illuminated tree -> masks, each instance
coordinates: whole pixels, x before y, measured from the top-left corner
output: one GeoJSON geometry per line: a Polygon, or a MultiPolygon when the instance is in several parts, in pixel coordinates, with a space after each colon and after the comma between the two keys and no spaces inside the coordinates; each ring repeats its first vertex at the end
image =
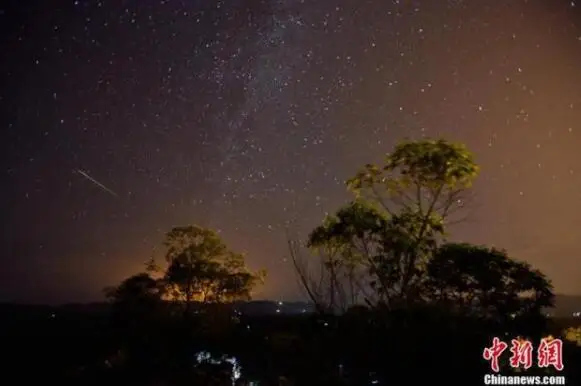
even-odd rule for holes
{"type": "Polygon", "coordinates": [[[484,314],[496,306],[494,315],[497,320],[503,315],[541,315],[541,308],[552,304],[551,285],[540,272],[533,270],[527,265],[508,258],[503,252],[464,244],[445,244],[448,225],[461,219],[458,215],[469,197],[469,189],[479,170],[470,152],[462,145],[440,140],[424,140],[415,142],[406,141],[397,146],[393,153],[387,155],[383,165],[368,165],[346,184],[355,195],[355,199],[332,215],[310,233],[307,245],[317,254],[328,277],[328,292],[317,294],[326,300],[323,304],[334,306],[349,288],[355,288],[357,296],[349,300],[353,305],[360,294],[369,305],[390,308],[438,302],[442,303],[446,296],[455,307],[484,314]]]}
{"type": "Polygon", "coordinates": [[[261,271],[253,272],[246,267],[243,255],[229,250],[218,234],[212,230],[196,226],[174,227],[166,236],[165,244],[167,251],[165,256],[168,266],[164,275],[164,280],[169,287],[173,297],[184,301],[187,314],[193,301],[206,303],[227,302],[237,300],[250,300],[253,289],[264,280],[265,272],[261,271]]]}
{"type": "Polygon", "coordinates": [[[325,265],[347,272],[348,280],[369,303],[386,305],[405,302],[417,298],[427,260],[437,247],[437,242],[445,236],[445,223],[463,206],[467,197],[466,193],[479,170],[471,154],[463,145],[451,143],[444,140],[404,141],[396,147],[393,153],[387,155],[382,166],[368,164],[346,183],[355,196],[355,200],[328,218],[310,234],[308,245],[324,256],[325,265]]]}

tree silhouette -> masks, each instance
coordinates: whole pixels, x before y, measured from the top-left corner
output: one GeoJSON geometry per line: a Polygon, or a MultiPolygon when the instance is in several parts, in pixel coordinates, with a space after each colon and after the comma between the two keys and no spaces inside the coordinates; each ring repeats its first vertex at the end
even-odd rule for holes
{"type": "Polygon", "coordinates": [[[228,336],[232,321],[231,308],[222,304],[238,300],[250,300],[254,288],[265,279],[265,271],[251,271],[245,264],[244,255],[230,250],[215,231],[197,226],[175,227],[167,235],[164,244],[167,248],[165,258],[167,264],[165,268],[158,266],[153,259],[147,263],[146,270],[150,273],[139,273],[125,280],[117,287],[106,289],[106,294],[113,307],[113,325],[123,356],[128,359],[120,366],[141,380],[157,376],[176,378],[175,382],[191,383],[201,377],[200,383],[210,384],[212,376],[206,371],[192,368],[192,349],[198,344],[213,344],[216,337],[228,336]],[[206,306],[199,315],[191,315],[193,302],[201,302],[206,306]]]}
{"type": "Polygon", "coordinates": [[[105,294],[108,300],[112,302],[114,311],[118,311],[131,316],[123,318],[128,321],[138,320],[144,317],[148,316],[160,307],[163,288],[159,281],[153,278],[148,273],[138,273],[124,280],[119,286],[105,289],[105,294]]]}
{"type": "Polygon", "coordinates": [[[530,322],[530,318],[542,315],[543,310],[553,306],[554,297],[551,284],[543,274],[526,263],[514,260],[508,257],[505,251],[463,243],[464,244],[445,244],[440,246],[428,264],[424,295],[427,300],[441,304],[449,310],[453,310],[466,315],[493,320],[506,326],[522,320],[530,322]]]}
{"type": "Polygon", "coordinates": [[[189,313],[192,302],[213,303],[228,302],[236,300],[250,300],[253,289],[264,280],[266,272],[262,270],[253,272],[246,267],[243,255],[229,250],[218,234],[212,230],[197,226],[175,227],[166,234],[166,239],[164,245],[168,248],[165,257],[168,265],[163,278],[170,291],[171,296],[175,299],[184,301],[185,307],[185,314],[189,313]]]}
{"type": "Polygon", "coordinates": [[[162,299],[163,291],[163,284],[146,273],[138,273],[124,280],[119,286],[105,290],[107,297],[111,303],[113,334],[118,345],[114,361],[119,365],[131,368],[146,368],[153,371],[160,359],[164,339],[160,333],[163,332],[163,323],[167,314],[167,308],[162,299]]]}
{"type": "Polygon", "coordinates": [[[509,314],[512,321],[526,315],[542,315],[542,309],[552,304],[552,287],[543,275],[526,264],[509,259],[504,252],[465,244],[444,244],[447,236],[446,226],[455,220],[469,197],[469,189],[479,170],[466,146],[443,140],[405,141],[397,146],[392,154],[388,154],[382,166],[368,165],[346,184],[355,193],[355,199],[332,215],[310,233],[307,245],[316,252],[329,279],[325,303],[333,308],[349,292],[351,304],[357,303],[360,295],[368,305],[386,307],[390,309],[448,301],[456,308],[482,315],[494,312],[495,321],[509,314]]]}
{"type": "MultiPolygon", "coordinates": [[[[303,244],[289,239],[289,248],[300,281],[322,315],[287,315],[259,316],[238,312],[234,318],[229,302],[250,299],[254,288],[264,279],[264,271],[251,271],[245,264],[244,256],[229,249],[216,232],[199,226],[176,227],[166,234],[165,267],[157,267],[151,262],[148,269],[160,275],[137,274],[107,292],[123,329],[123,358],[139,383],[156,375],[172,384],[231,384],[229,366],[215,361],[192,363],[192,357],[198,351],[238,357],[247,378],[275,385],[283,374],[290,384],[316,384],[353,385],[375,383],[405,384],[398,380],[425,382],[426,373],[432,378],[469,378],[486,370],[481,351],[491,336],[522,336],[536,340],[546,332],[544,310],[553,304],[552,286],[544,275],[527,264],[513,259],[503,250],[448,241],[448,226],[457,220],[470,195],[470,186],[479,169],[465,146],[441,140],[426,140],[399,144],[381,166],[368,165],[347,183],[355,197],[311,231],[303,244]],[[191,313],[194,303],[204,303],[203,312],[191,313]],[[432,355],[434,346],[441,350],[437,356],[432,355]],[[301,254],[303,248],[309,251],[308,259],[301,254]]],[[[569,340],[577,340],[578,331],[568,330],[569,340]]]]}

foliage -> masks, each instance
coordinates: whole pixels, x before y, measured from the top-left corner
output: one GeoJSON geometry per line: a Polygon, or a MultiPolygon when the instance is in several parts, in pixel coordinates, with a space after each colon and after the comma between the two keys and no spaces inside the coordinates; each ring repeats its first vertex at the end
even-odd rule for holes
{"type": "Polygon", "coordinates": [[[364,278],[366,273],[364,269],[365,263],[364,259],[365,255],[366,241],[371,238],[384,227],[386,220],[382,214],[362,201],[355,201],[340,210],[335,217],[328,217],[323,226],[319,227],[312,232],[306,246],[316,252],[320,259],[320,276],[318,282],[307,279],[307,266],[299,264],[298,252],[292,250],[292,257],[298,272],[303,272],[302,282],[306,283],[311,298],[322,309],[329,311],[345,311],[349,305],[370,297],[364,278]]]}
{"type": "MultiPolygon", "coordinates": [[[[346,183],[355,194],[355,199],[326,220],[309,235],[308,245],[322,257],[325,267],[341,270],[341,274],[334,273],[330,276],[340,276],[333,288],[356,287],[356,293],[350,300],[356,300],[361,294],[368,304],[394,304],[417,299],[419,286],[428,258],[437,247],[437,243],[445,236],[445,222],[453,211],[464,204],[462,199],[479,170],[472,157],[463,145],[451,143],[444,140],[428,140],[415,142],[406,141],[397,146],[393,153],[387,155],[382,166],[368,164],[346,183]]],[[[345,291],[332,289],[332,293],[345,291]]]]}
{"type": "Polygon", "coordinates": [[[148,318],[158,310],[161,306],[161,298],[163,291],[163,285],[146,273],[138,273],[126,279],[118,287],[109,288],[105,290],[106,297],[111,301],[114,307],[114,311],[120,313],[122,319],[128,322],[133,321],[142,322],[144,318],[148,318]]]}
{"type": "Polygon", "coordinates": [[[147,273],[138,274],[124,281],[119,287],[106,290],[108,297],[118,304],[134,305],[166,299],[184,301],[187,311],[195,300],[204,303],[216,303],[250,299],[254,288],[264,280],[266,273],[262,270],[254,272],[246,267],[244,255],[230,250],[215,231],[197,226],[174,227],[166,236],[164,243],[166,248],[165,259],[167,266],[165,270],[160,267],[152,260],[147,263],[147,271],[161,273],[161,279],[155,279],[147,273]]]}
{"type": "Polygon", "coordinates": [[[133,303],[138,302],[150,302],[155,301],[160,297],[161,289],[158,282],[146,273],[138,273],[126,279],[117,287],[105,289],[106,297],[114,302],[129,302],[133,303]]]}
{"type": "MultiPolygon", "coordinates": [[[[234,312],[228,302],[250,299],[253,289],[265,278],[262,271],[254,272],[247,268],[242,254],[231,251],[215,231],[196,226],[173,228],[166,236],[165,270],[150,263],[149,269],[160,273],[158,280],[146,273],[135,275],[107,292],[121,320],[130,320],[123,331],[133,339],[122,352],[136,364],[134,370],[142,376],[133,380],[140,384],[156,377],[172,384],[231,384],[229,367],[222,362],[193,366],[193,354],[199,350],[236,355],[247,377],[269,384],[319,385],[404,384],[453,379],[469,384],[481,381],[481,374],[489,370],[480,356],[492,336],[543,336],[545,318],[542,311],[553,304],[552,286],[544,275],[527,264],[510,258],[505,251],[463,243],[448,243],[448,227],[459,210],[464,208],[470,186],[479,171],[472,156],[463,145],[429,140],[400,143],[381,166],[368,165],[347,184],[355,195],[353,200],[328,217],[310,233],[304,245],[289,239],[289,248],[300,281],[319,311],[317,315],[254,317],[234,312]],[[175,318],[166,305],[185,304],[186,318],[175,318]],[[194,302],[204,302],[204,312],[193,314],[188,311],[194,302]],[[300,252],[303,247],[312,252],[311,260],[302,259],[300,252]]],[[[567,347],[567,360],[581,360],[581,351],[571,342],[567,347]]],[[[566,331],[568,341],[579,342],[579,328],[566,331]]]]}
{"type": "Polygon", "coordinates": [[[329,217],[309,234],[307,246],[320,258],[322,270],[327,273],[327,292],[318,291],[318,302],[334,307],[338,298],[343,299],[342,304],[357,304],[361,296],[369,306],[381,306],[393,310],[397,308],[447,302],[467,314],[477,314],[497,320],[506,315],[521,316],[541,315],[541,309],[552,304],[552,287],[544,276],[527,265],[508,258],[504,252],[465,244],[446,244],[447,228],[453,218],[465,205],[472,183],[479,171],[471,153],[463,145],[441,140],[405,141],[398,145],[381,166],[369,164],[346,183],[355,196],[354,200],[329,217]]]}
{"type": "Polygon", "coordinates": [[[250,299],[254,288],[265,279],[265,271],[252,272],[245,266],[244,255],[229,250],[218,234],[212,230],[196,226],[188,226],[186,227],[176,227],[167,233],[165,244],[167,251],[165,256],[168,266],[164,276],[165,281],[171,289],[171,293],[174,298],[184,300],[187,307],[194,301],[209,303],[250,299]]]}
{"type": "Polygon", "coordinates": [[[413,295],[414,288],[410,288],[414,281],[421,275],[430,252],[435,248],[438,238],[445,235],[444,225],[449,216],[462,206],[464,194],[471,185],[479,170],[471,154],[464,145],[441,140],[405,141],[397,145],[393,153],[387,155],[383,166],[368,164],[351,179],[347,182],[348,187],[359,197],[384,210],[389,217],[375,254],[367,257],[375,261],[377,281],[384,302],[394,295],[404,299],[413,295]],[[390,290],[394,290],[395,294],[389,295],[390,290]]]}
{"type": "Polygon", "coordinates": [[[138,377],[147,379],[170,374],[175,384],[188,383],[201,377],[202,381],[196,383],[218,382],[217,376],[223,373],[213,368],[193,370],[191,362],[192,349],[196,344],[209,343],[216,337],[224,336],[232,326],[231,308],[223,304],[237,300],[250,300],[254,288],[264,280],[265,275],[263,271],[254,272],[246,267],[244,255],[231,251],[214,231],[196,226],[177,227],[167,233],[164,244],[167,248],[165,258],[167,265],[164,270],[152,260],[147,263],[146,273],[135,274],[116,287],[107,289],[106,294],[113,307],[113,324],[119,351],[128,359],[120,366],[126,370],[147,369],[138,377]],[[195,301],[203,303],[203,311],[194,318],[191,307],[195,301]],[[175,317],[176,306],[184,305],[182,317],[175,317]]]}
{"type": "Polygon", "coordinates": [[[480,169],[475,163],[472,155],[464,145],[441,140],[405,141],[397,145],[393,153],[387,155],[383,165],[368,164],[353,177],[347,181],[347,185],[357,196],[373,202],[392,215],[396,215],[398,210],[405,209],[409,212],[417,213],[422,217],[427,218],[434,213],[438,213],[442,217],[447,217],[463,197],[463,193],[469,188],[480,169]]]}
{"type": "Polygon", "coordinates": [[[507,324],[531,315],[540,315],[544,308],[553,306],[554,297],[551,284],[541,272],[531,268],[529,264],[509,258],[505,251],[463,243],[459,244],[448,243],[440,246],[428,263],[424,294],[428,300],[442,304],[451,309],[474,316],[491,319],[507,324]]]}

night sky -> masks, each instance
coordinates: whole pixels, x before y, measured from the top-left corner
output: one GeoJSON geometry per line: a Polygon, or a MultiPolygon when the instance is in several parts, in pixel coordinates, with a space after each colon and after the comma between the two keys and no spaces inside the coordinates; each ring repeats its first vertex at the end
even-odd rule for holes
{"type": "Polygon", "coordinates": [[[0,301],[53,302],[86,301],[102,299],[102,289],[138,271],[152,254],[161,257],[163,234],[175,225],[197,224],[217,229],[231,248],[248,253],[249,266],[269,270],[268,281],[257,297],[290,300],[300,294],[287,253],[284,228],[289,222],[303,236],[349,197],[343,184],[362,164],[379,161],[401,139],[440,136],[467,143],[482,168],[469,220],[453,229],[456,239],[504,247],[515,257],[532,263],[551,277],[559,293],[580,293],[581,158],[581,3],[557,0],[420,0],[262,0],[24,1],[0,2],[0,112],[2,247],[0,301]]]}

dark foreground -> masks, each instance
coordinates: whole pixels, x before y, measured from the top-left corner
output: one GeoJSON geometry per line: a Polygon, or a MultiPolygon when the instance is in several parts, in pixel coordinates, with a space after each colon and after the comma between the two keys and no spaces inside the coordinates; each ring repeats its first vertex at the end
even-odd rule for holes
{"type": "MultiPolygon", "coordinates": [[[[4,375],[9,384],[27,384],[34,382],[85,385],[232,385],[231,375],[234,361],[238,385],[405,385],[423,382],[450,384],[483,385],[483,375],[490,372],[489,364],[482,359],[482,350],[490,345],[493,336],[505,336],[508,341],[512,332],[506,334],[507,326],[484,324],[475,320],[455,319],[432,312],[380,315],[356,308],[342,317],[326,317],[306,315],[245,316],[224,308],[209,310],[186,319],[179,315],[170,318],[133,315],[132,319],[115,314],[109,307],[65,308],[2,306],[0,313],[2,336],[4,375]]],[[[567,385],[581,384],[581,348],[567,341],[563,351],[565,368],[559,375],[567,376],[567,385]]],[[[558,319],[543,327],[544,333],[559,336],[564,328],[575,325],[574,320],[558,319]]],[[[501,360],[502,374],[509,374],[507,353],[501,360]]],[[[550,370],[541,371],[533,367],[525,374],[549,374],[550,370]]]]}

